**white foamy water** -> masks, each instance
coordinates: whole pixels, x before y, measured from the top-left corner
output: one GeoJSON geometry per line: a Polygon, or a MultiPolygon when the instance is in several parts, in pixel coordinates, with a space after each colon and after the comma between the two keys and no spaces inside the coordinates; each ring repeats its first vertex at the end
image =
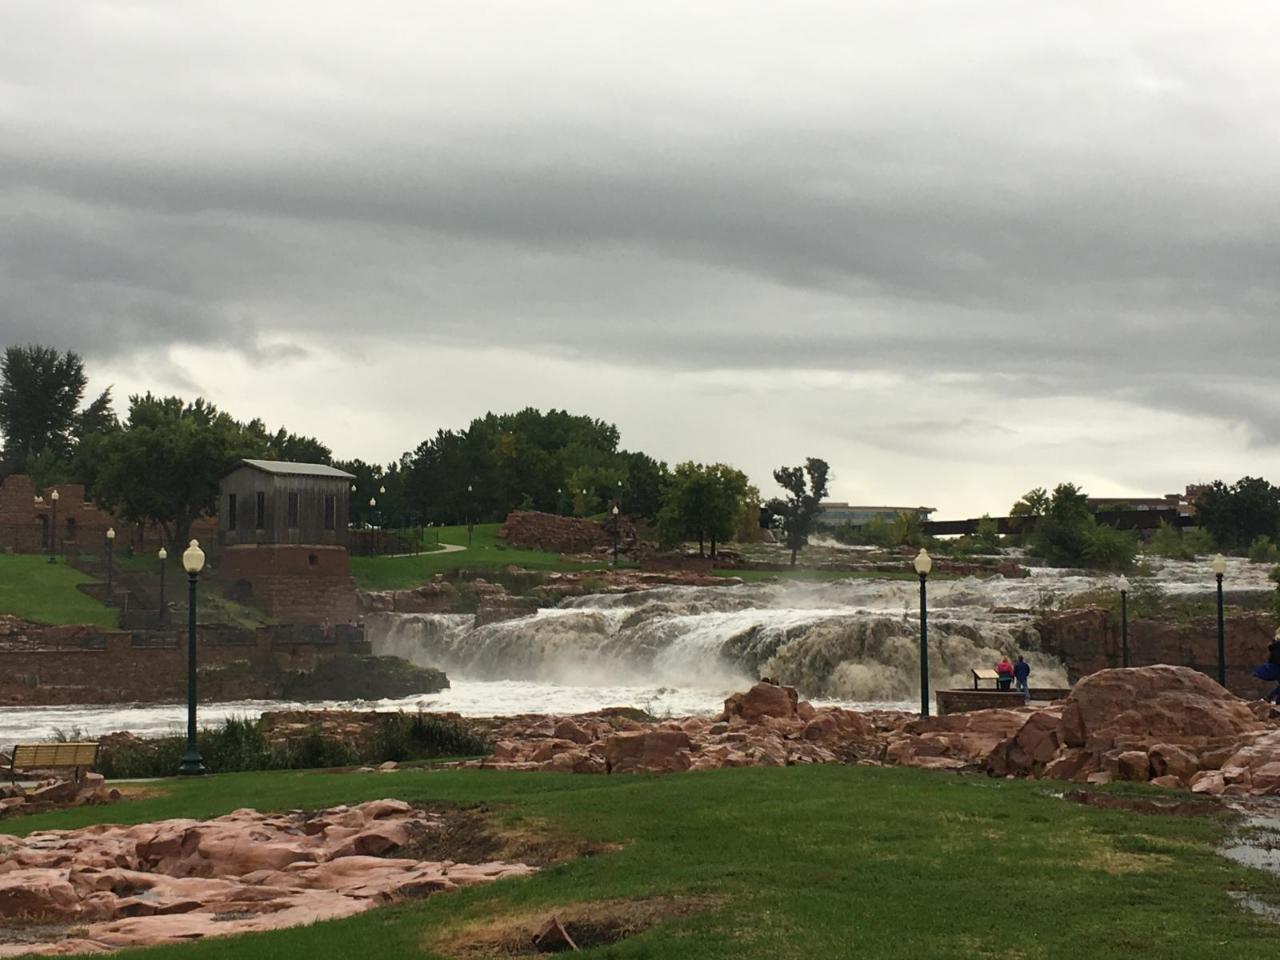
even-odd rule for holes
{"type": "MultiPolygon", "coordinates": [[[[919,586],[914,580],[851,579],[842,581],[763,583],[713,587],[671,587],[635,593],[582,596],[529,616],[476,628],[471,615],[379,614],[366,619],[375,652],[446,670],[453,688],[438,694],[369,702],[290,703],[253,701],[200,705],[202,723],[292,707],[448,711],[470,716],[584,712],[611,706],[632,706],[662,717],[717,712],[725,697],[766,675],[795,686],[811,701],[915,710],[919,699],[919,586]]],[[[1055,606],[1076,594],[1115,587],[1116,577],[1035,567],[1028,578],[988,577],[929,582],[931,688],[970,685],[970,669],[1021,653],[1032,665],[1034,686],[1066,686],[1063,665],[1039,648],[1034,611],[1055,606]]],[[[88,737],[120,729],[150,735],[185,731],[185,704],[0,708],[0,745],[78,729],[88,737]]],[[[1150,580],[1171,595],[1212,597],[1216,585],[1206,560],[1184,562],[1150,559],[1150,580]]],[[[1229,590],[1270,590],[1269,566],[1232,558],[1224,579],[1229,590]]]]}
{"type": "MultiPolygon", "coordinates": [[[[577,686],[514,680],[493,682],[456,680],[449,689],[435,694],[385,700],[296,702],[280,701],[242,701],[199,705],[198,720],[201,726],[216,726],[228,717],[256,717],[265,711],[293,709],[350,709],[355,710],[452,712],[467,716],[503,716],[530,713],[561,714],[588,712],[615,706],[640,708],[657,717],[673,717],[720,712],[724,699],[739,688],[628,686],[577,686]]],[[[186,733],[186,703],[158,705],[121,705],[0,708],[0,747],[6,750],[15,743],[52,739],[58,732],[94,738],[114,731],[128,731],[143,737],[186,733]]],[[[910,703],[845,703],[856,708],[915,709],[910,703]]]]}

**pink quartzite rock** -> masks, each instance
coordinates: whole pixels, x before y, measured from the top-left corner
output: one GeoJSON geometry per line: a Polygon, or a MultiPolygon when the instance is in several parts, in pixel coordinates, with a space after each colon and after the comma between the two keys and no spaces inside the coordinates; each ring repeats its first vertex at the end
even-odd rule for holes
{"type": "Polygon", "coordinates": [[[724,714],[726,720],[738,717],[747,722],[754,722],[764,717],[792,718],[797,716],[798,694],[794,688],[767,683],[758,683],[745,693],[735,694],[726,700],[724,714]]]}
{"type": "Polygon", "coordinates": [[[39,943],[0,943],[0,956],[89,952],[280,928],[352,915],[382,904],[534,871],[523,864],[495,863],[473,865],[386,857],[414,839],[415,847],[447,827],[442,815],[414,811],[401,801],[388,800],[306,814],[298,811],[270,816],[243,809],[210,821],[179,820],[133,826],[100,826],[77,831],[38,831],[24,838],[4,838],[5,855],[0,868],[0,920],[33,919],[76,926],[76,938],[39,943]]]}
{"type": "Polygon", "coordinates": [[[1148,667],[1103,670],[1079,680],[1065,704],[1062,719],[1063,744],[1081,748],[1100,738],[1115,740],[1118,735],[1131,734],[1155,741],[1183,744],[1245,734],[1264,728],[1246,702],[1234,696],[1204,674],[1191,668],[1160,665],[1148,667]]]}

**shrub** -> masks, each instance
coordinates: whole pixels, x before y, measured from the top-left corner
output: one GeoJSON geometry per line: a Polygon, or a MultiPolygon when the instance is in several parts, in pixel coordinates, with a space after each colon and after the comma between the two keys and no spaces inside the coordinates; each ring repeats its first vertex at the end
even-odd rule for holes
{"type": "Polygon", "coordinates": [[[1276,563],[1280,558],[1280,551],[1270,537],[1264,534],[1258,534],[1250,544],[1248,551],[1248,557],[1251,562],[1258,563],[1276,563]]]}
{"type": "MultiPolygon", "coordinates": [[[[201,729],[197,735],[199,749],[208,769],[219,772],[280,769],[333,768],[403,760],[485,755],[492,745],[460,724],[438,716],[419,712],[411,716],[403,713],[386,717],[367,747],[325,735],[317,728],[281,746],[271,746],[264,736],[260,719],[228,718],[221,727],[201,729]]],[[[97,770],[110,779],[175,775],[186,746],[185,736],[175,736],[110,743],[100,754],[97,770]]]]}

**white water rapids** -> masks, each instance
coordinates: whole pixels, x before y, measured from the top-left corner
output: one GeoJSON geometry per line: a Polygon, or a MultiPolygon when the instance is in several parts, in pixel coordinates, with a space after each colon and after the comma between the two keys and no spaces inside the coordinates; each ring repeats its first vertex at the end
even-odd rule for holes
{"type": "MultiPolygon", "coordinates": [[[[862,707],[917,708],[919,699],[918,584],[912,580],[852,579],[710,587],[670,587],[636,593],[580,596],[533,615],[476,628],[469,614],[378,614],[366,619],[374,651],[446,670],[453,686],[442,693],[391,700],[302,704],[254,701],[200,705],[201,723],[215,723],[227,716],[254,716],[268,709],[336,707],[359,709],[451,711],[472,716],[581,712],[611,706],[634,706],[662,717],[715,712],[725,697],[765,675],[798,687],[804,697],[862,707]]],[[[1114,585],[1114,578],[1040,568],[1024,579],[974,578],[929,581],[930,686],[969,686],[971,668],[1021,653],[1032,665],[1033,686],[1066,686],[1065,670],[1054,658],[1040,651],[1034,613],[1071,595],[1114,585]]],[[[185,730],[185,704],[0,708],[0,745],[76,731],[91,738],[120,729],[148,736],[185,730]]],[[[1169,594],[1212,596],[1215,584],[1204,563],[1154,561],[1152,581],[1169,594]]],[[[1269,566],[1232,559],[1226,577],[1232,589],[1271,589],[1269,566]]]]}

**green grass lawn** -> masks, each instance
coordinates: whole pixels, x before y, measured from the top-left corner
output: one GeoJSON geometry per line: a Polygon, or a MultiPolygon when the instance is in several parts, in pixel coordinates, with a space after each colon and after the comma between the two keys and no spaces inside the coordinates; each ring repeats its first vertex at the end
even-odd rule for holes
{"type": "Polygon", "coordinates": [[[91,624],[113,629],[117,622],[117,611],[104,606],[78,590],[76,584],[93,582],[93,578],[61,562],[49,564],[46,556],[0,554],[0,612],[43,624],[91,624]]]}
{"type": "MultiPolygon", "coordinates": [[[[572,571],[601,568],[604,564],[587,564],[562,561],[558,553],[512,548],[496,536],[501,524],[475,524],[469,545],[467,527],[463,525],[438,528],[440,543],[463,546],[463,550],[446,552],[441,551],[406,557],[351,557],[351,567],[359,588],[369,590],[405,589],[431,579],[435,574],[460,569],[478,571],[515,565],[529,570],[572,571]]],[[[434,544],[434,529],[426,532],[434,544]]]]}
{"type": "Polygon", "coordinates": [[[834,766],[734,769],[664,777],[568,775],[458,771],[369,774],[291,773],[219,775],[204,781],[166,783],[154,798],[5,821],[0,828],[14,831],[221,814],[250,803],[260,809],[308,808],[393,796],[417,803],[483,804],[508,825],[617,846],[611,851],[555,866],[535,875],[305,928],[153,949],[145,956],[159,958],[270,958],[439,957],[433,946],[442,934],[516,912],[545,918],[567,903],[660,896],[705,898],[706,907],[611,946],[583,952],[596,957],[803,960],[842,958],[1079,960],[1086,958],[1271,958],[1279,928],[1236,906],[1227,891],[1246,891],[1268,902],[1280,902],[1280,880],[1221,859],[1211,849],[1228,827],[1217,819],[1161,817],[1083,807],[1054,796],[1061,785],[941,774],[907,769],[834,766]]]}

